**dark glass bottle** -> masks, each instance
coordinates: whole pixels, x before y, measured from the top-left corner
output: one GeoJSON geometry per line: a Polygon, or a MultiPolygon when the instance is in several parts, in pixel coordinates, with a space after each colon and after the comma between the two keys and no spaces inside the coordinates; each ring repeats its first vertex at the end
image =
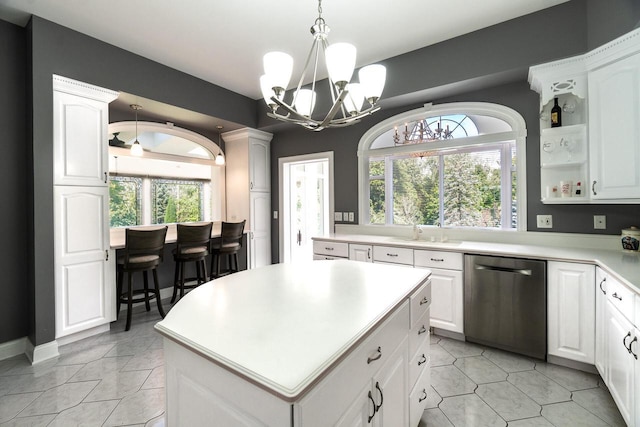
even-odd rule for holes
{"type": "Polygon", "coordinates": [[[551,127],[560,127],[561,125],[561,108],[558,103],[558,97],[554,98],[554,105],[551,110],[551,127]]]}

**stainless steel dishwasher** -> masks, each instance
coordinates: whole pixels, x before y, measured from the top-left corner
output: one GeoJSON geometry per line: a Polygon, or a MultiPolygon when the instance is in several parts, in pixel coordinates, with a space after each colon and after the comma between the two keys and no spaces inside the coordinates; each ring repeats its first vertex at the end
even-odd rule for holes
{"type": "Polygon", "coordinates": [[[546,286],[546,261],[475,255],[465,255],[464,304],[464,331],[466,340],[545,360],[547,339],[546,286]]]}

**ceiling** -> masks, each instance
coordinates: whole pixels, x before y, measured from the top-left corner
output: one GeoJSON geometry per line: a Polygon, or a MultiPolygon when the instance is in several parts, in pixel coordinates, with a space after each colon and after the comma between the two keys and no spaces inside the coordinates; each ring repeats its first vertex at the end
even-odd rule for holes
{"type": "MultiPolygon", "coordinates": [[[[127,50],[254,99],[261,98],[258,79],[262,72],[262,56],[270,50],[282,50],[294,56],[294,71],[291,86],[296,86],[312,42],[309,29],[318,15],[317,2],[310,0],[132,0],[1,0],[0,5],[0,19],[24,26],[33,14],[127,50]]],[[[564,0],[387,0],[373,2],[369,0],[326,0],[322,4],[323,16],[331,29],[329,42],[350,41],[358,48],[357,67],[369,64],[568,1],[564,0]]]]}

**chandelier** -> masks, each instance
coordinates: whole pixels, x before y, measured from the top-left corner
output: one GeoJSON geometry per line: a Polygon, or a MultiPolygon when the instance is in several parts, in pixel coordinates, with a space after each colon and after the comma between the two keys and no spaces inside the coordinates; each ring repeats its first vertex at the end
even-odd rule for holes
{"type": "Polygon", "coordinates": [[[405,130],[401,132],[404,135],[401,137],[397,126],[394,127],[394,133],[393,138],[395,145],[418,144],[442,140],[453,139],[453,134],[450,130],[448,124],[444,130],[438,121],[437,126],[434,130],[427,124],[425,124],[426,120],[418,120],[409,131],[408,123],[405,123],[405,130]]]}
{"type": "Polygon", "coordinates": [[[350,44],[342,43],[328,44],[327,37],[330,30],[322,17],[321,0],[318,1],[318,17],[310,30],[314,40],[297,87],[290,103],[285,102],[284,97],[292,73],[293,58],[284,52],[268,52],[263,59],[265,74],[260,77],[261,90],[266,103],[271,110],[267,116],[286,122],[294,123],[311,130],[318,131],[331,127],[343,127],[356,123],[362,118],[380,109],[377,103],[384,87],[386,76],[386,68],[378,64],[369,65],[359,70],[359,83],[350,83],[356,62],[356,47],[350,44]],[[328,74],[329,90],[333,104],[324,118],[319,120],[312,118],[316,100],[316,80],[320,58],[324,58],[328,74]],[[313,71],[311,89],[301,88],[308,71],[313,71]],[[365,99],[369,105],[363,108],[365,99]]]}

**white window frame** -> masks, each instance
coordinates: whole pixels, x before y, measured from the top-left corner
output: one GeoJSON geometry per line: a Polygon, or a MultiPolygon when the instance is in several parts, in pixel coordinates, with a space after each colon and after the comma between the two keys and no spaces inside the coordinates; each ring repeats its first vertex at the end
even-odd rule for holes
{"type": "MultiPolygon", "coordinates": [[[[460,114],[490,116],[504,121],[511,127],[511,131],[490,134],[429,143],[430,148],[436,150],[446,148],[459,148],[471,145],[489,144],[506,141],[515,141],[516,149],[516,161],[517,187],[516,191],[518,219],[516,231],[526,231],[527,227],[526,158],[526,124],[524,118],[516,111],[510,108],[499,104],[475,102],[460,102],[434,105],[426,104],[420,108],[399,114],[382,121],[371,128],[361,137],[358,147],[358,183],[359,205],[359,225],[375,225],[370,223],[369,200],[369,158],[394,154],[400,154],[415,151],[415,145],[407,145],[376,149],[370,149],[371,144],[381,135],[399,123],[418,121],[430,116],[460,114]]],[[[502,228],[495,231],[509,231],[502,228]]],[[[399,227],[407,227],[403,225],[391,225],[399,227]]],[[[385,194],[388,189],[385,182],[385,194]]]]}

